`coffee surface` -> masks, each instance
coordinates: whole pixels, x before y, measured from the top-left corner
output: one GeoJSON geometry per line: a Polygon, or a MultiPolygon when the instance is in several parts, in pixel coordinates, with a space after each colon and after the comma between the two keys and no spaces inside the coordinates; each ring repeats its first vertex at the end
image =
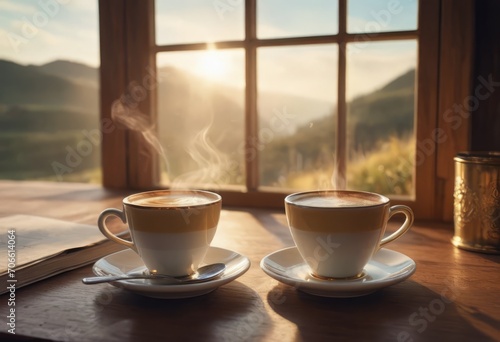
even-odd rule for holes
{"type": "Polygon", "coordinates": [[[214,202],[214,199],[203,195],[204,194],[167,194],[150,197],[146,197],[137,199],[132,202],[133,204],[141,206],[160,207],[185,207],[201,205],[210,203],[214,202]]]}
{"type": "Polygon", "coordinates": [[[343,207],[359,207],[370,206],[379,204],[383,203],[381,200],[375,197],[373,198],[362,197],[348,196],[343,196],[327,194],[322,195],[320,194],[315,194],[313,195],[305,195],[295,198],[292,202],[297,205],[312,207],[324,208],[343,207]]]}

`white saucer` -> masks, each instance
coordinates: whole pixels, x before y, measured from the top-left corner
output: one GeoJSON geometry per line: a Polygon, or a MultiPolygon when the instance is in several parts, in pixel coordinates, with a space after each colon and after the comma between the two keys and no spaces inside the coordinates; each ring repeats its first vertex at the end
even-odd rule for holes
{"type": "Polygon", "coordinates": [[[343,298],[363,296],[374,292],[385,287],[393,285],[402,281],[410,277],[416,271],[416,265],[414,261],[405,255],[398,252],[386,249],[379,250],[364,268],[364,276],[358,279],[346,280],[324,280],[311,276],[309,268],[300,255],[296,247],[291,247],[274,252],[262,259],[260,265],[264,272],[273,278],[279,281],[292,286],[304,292],[318,296],[343,298]]]}
{"type": "MultiPolygon", "coordinates": [[[[218,278],[205,282],[179,285],[151,283],[153,281],[146,279],[124,280],[117,281],[110,283],[114,286],[128,290],[149,297],[166,299],[195,297],[208,293],[225,284],[229,283],[243,274],[249,269],[250,265],[249,259],[235,252],[217,247],[210,247],[201,266],[212,263],[224,263],[226,266],[224,273],[218,278]]],[[[147,269],[140,258],[133,250],[126,249],[101,258],[93,265],[93,273],[99,276],[110,275],[122,275],[132,272],[141,272],[147,269]]]]}

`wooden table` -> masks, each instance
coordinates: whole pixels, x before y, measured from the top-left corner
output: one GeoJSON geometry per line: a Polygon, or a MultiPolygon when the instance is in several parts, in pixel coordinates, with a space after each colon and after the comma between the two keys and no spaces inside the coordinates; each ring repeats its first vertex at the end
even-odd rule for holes
{"type": "MultiPolygon", "coordinates": [[[[130,293],[107,284],[88,286],[81,284],[81,278],[92,274],[90,265],[17,290],[16,295],[16,336],[6,333],[7,295],[0,296],[0,340],[9,340],[15,337],[19,340],[43,339],[67,341],[175,341],[188,340],[211,341],[299,341],[303,340],[402,341],[477,341],[500,340],[500,256],[475,253],[459,250],[450,243],[452,224],[418,222],[406,236],[391,244],[390,248],[404,253],[416,261],[418,270],[410,279],[367,296],[348,299],[336,299],[317,297],[300,292],[267,276],[259,267],[260,260],[269,253],[293,244],[283,212],[226,208],[222,213],[219,228],[213,245],[233,250],[249,257],[252,263],[250,270],[235,281],[201,297],[182,300],[157,300],[130,293]]],[[[0,194],[4,200],[0,208],[0,217],[18,213],[28,213],[83,223],[95,224],[99,212],[106,207],[120,207],[121,199],[127,193],[111,192],[94,185],[0,181],[0,194]]]]}

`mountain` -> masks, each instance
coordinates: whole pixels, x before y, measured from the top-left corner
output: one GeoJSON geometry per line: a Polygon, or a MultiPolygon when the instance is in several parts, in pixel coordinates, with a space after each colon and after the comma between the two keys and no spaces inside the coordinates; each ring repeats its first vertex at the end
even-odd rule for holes
{"type": "Polygon", "coordinates": [[[262,92],[258,94],[258,106],[260,125],[261,128],[271,127],[277,111],[283,113],[285,110],[290,119],[281,133],[279,130],[275,135],[283,135],[280,133],[292,134],[296,132],[298,128],[304,125],[309,125],[313,122],[330,115],[334,110],[336,103],[332,101],[325,101],[306,97],[275,92],[262,92]]]}
{"type": "Polygon", "coordinates": [[[99,167],[100,147],[82,143],[87,139],[84,132],[94,129],[99,124],[98,105],[99,96],[97,82],[89,81],[94,76],[84,77],[88,71],[88,75],[97,74],[95,69],[72,63],[57,62],[39,66],[25,66],[0,59],[0,178],[15,179],[35,179],[39,178],[61,180],[52,166],[55,161],[66,166],[69,151],[76,151],[80,148],[84,156],[79,159],[72,159],[76,164],[65,170],[63,181],[74,176],[76,180],[85,181],[81,174],[99,167]],[[79,75],[84,81],[72,79],[69,75],[79,75]],[[66,66],[65,70],[57,71],[58,66],[66,66]],[[75,71],[71,71],[74,66],[75,71]]]}
{"type": "Polygon", "coordinates": [[[0,73],[1,77],[0,88],[0,104],[7,105],[31,105],[72,108],[88,112],[91,115],[96,115],[98,108],[98,90],[96,86],[80,84],[61,77],[49,74],[41,70],[40,67],[28,66],[24,66],[4,60],[0,60],[0,73]]]}
{"type": "MultiPolygon", "coordinates": [[[[414,120],[414,102],[415,70],[410,70],[373,92],[356,98],[348,104],[347,121],[347,147],[350,156],[364,155],[380,147],[379,145],[393,137],[403,138],[413,132],[414,120]]],[[[294,135],[272,140],[261,153],[261,171],[260,178],[263,185],[273,186],[291,174],[324,169],[333,170],[335,147],[335,114],[333,110],[329,115],[298,127],[294,135]],[[276,161],[282,161],[281,169],[275,166],[276,161]]]]}
{"type": "MultiPolygon", "coordinates": [[[[378,140],[391,136],[405,136],[413,130],[414,122],[414,112],[415,70],[412,69],[394,79],[380,88],[368,94],[359,96],[348,103],[347,118],[347,128],[350,139],[357,147],[368,149],[373,148],[378,140]]],[[[316,121],[314,125],[328,130],[332,123],[332,115],[328,115],[316,121]]],[[[311,139],[319,134],[321,136],[328,136],[323,132],[307,133],[311,126],[306,124],[298,128],[298,132],[309,137],[311,139]]]]}
{"type": "Polygon", "coordinates": [[[45,73],[49,75],[56,76],[68,80],[74,83],[79,83],[93,87],[97,88],[99,80],[99,69],[95,68],[75,62],[68,61],[62,60],[57,60],[43,65],[37,66],[33,65],[29,65],[29,67],[36,69],[45,73]]]}
{"type": "Polygon", "coordinates": [[[413,69],[398,77],[379,89],[369,94],[356,98],[349,104],[348,113],[348,129],[353,136],[351,149],[367,151],[374,147],[376,142],[385,137],[395,136],[402,137],[413,131],[414,125],[414,118],[415,102],[414,98],[415,88],[415,70],[413,69]]]}

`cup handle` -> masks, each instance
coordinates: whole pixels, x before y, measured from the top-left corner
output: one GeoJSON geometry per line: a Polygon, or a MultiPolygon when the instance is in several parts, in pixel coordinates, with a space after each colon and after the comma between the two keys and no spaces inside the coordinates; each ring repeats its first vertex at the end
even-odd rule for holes
{"type": "Polygon", "coordinates": [[[102,234],[111,240],[115,242],[126,246],[130,248],[136,252],[138,252],[136,247],[133,242],[123,239],[113,234],[108,228],[105,223],[106,219],[110,216],[116,216],[121,219],[122,223],[127,223],[126,217],[124,212],[118,209],[108,208],[101,212],[98,219],[98,226],[102,234]]]}
{"type": "Polygon", "coordinates": [[[389,216],[388,221],[393,216],[400,213],[404,214],[406,218],[404,222],[400,228],[389,236],[382,239],[380,245],[381,246],[393,241],[401,236],[409,230],[413,223],[414,219],[414,215],[412,210],[408,206],[402,205],[396,205],[389,208],[389,216]]]}

